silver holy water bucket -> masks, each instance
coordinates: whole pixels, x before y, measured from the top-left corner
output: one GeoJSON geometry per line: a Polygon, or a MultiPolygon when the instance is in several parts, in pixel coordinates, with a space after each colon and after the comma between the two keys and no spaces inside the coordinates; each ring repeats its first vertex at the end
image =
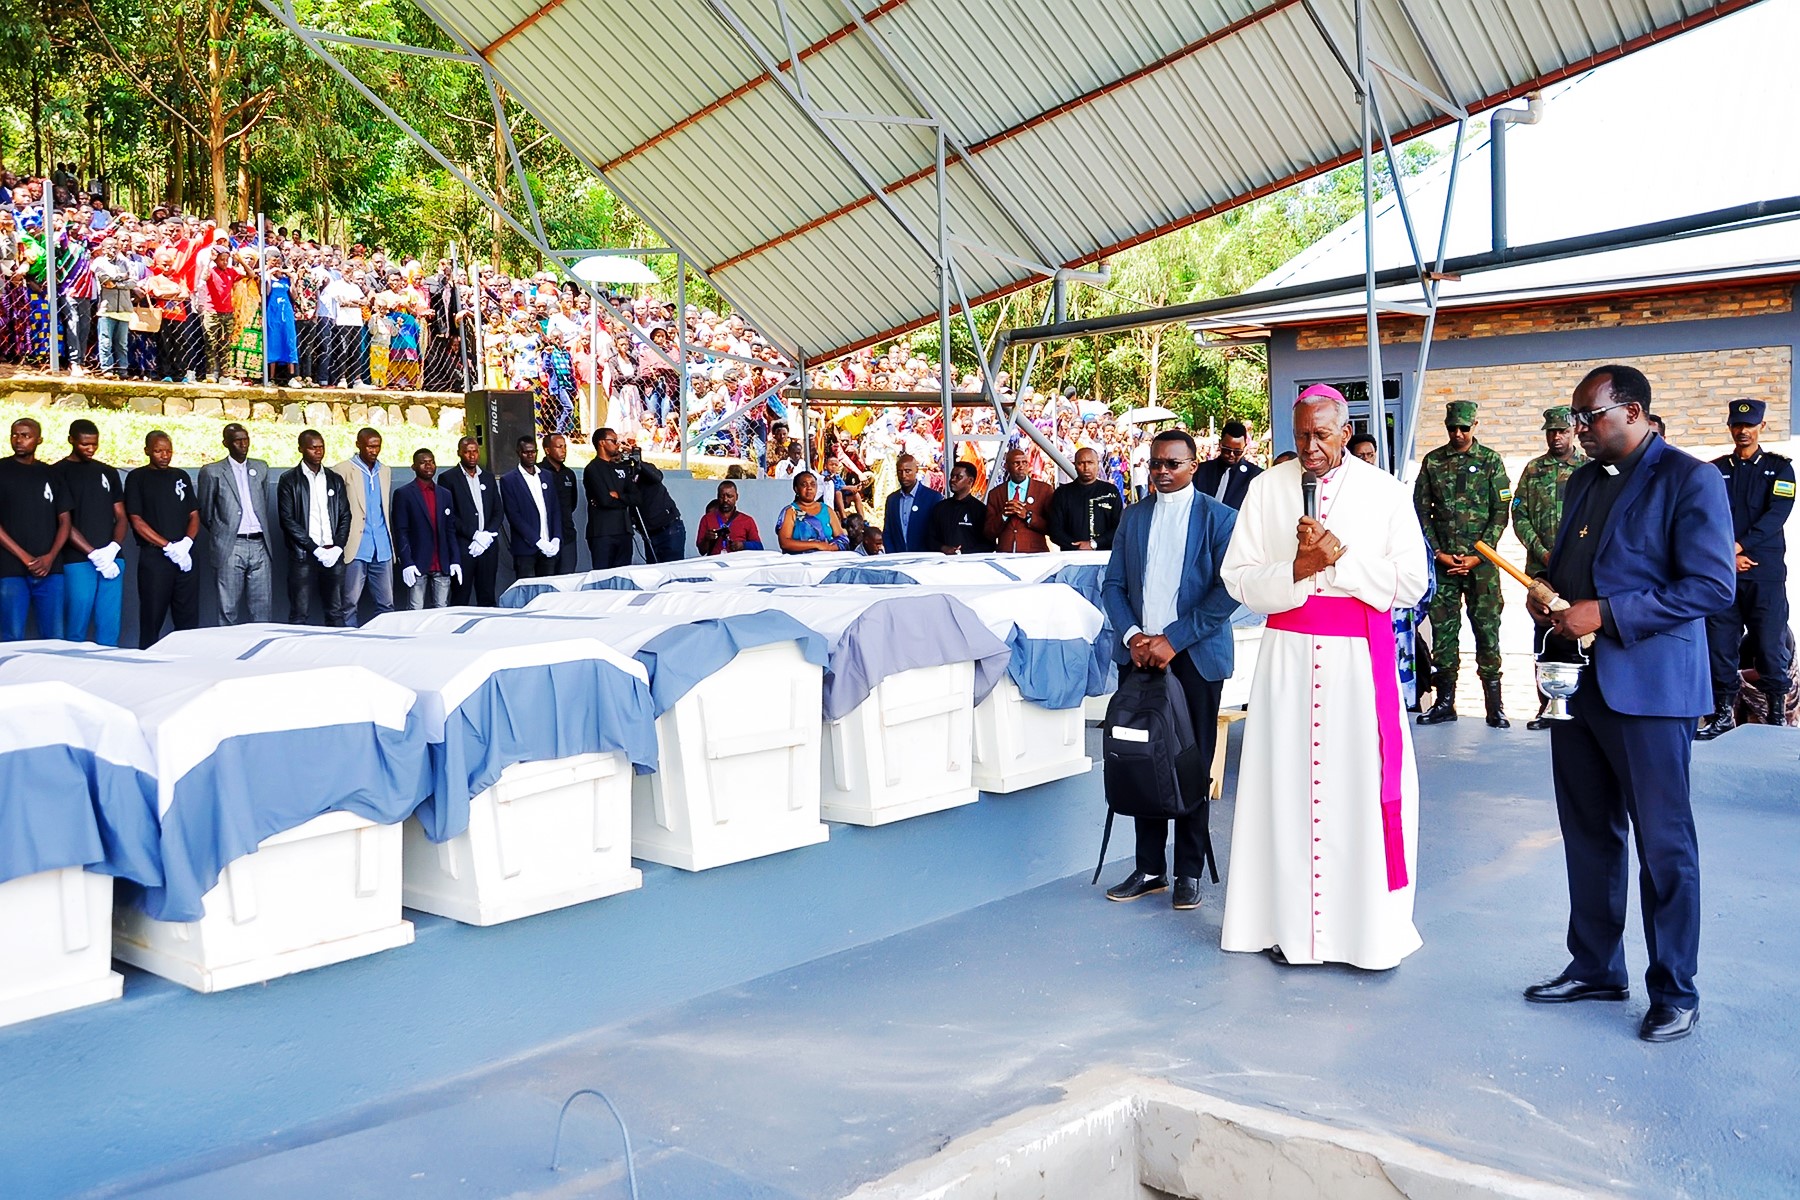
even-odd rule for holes
{"type": "Polygon", "coordinates": [[[1554,720],[1570,720],[1567,702],[1578,689],[1582,669],[1590,662],[1585,655],[1575,662],[1547,661],[1540,656],[1536,662],[1536,681],[1538,689],[1550,700],[1542,716],[1554,720]]]}

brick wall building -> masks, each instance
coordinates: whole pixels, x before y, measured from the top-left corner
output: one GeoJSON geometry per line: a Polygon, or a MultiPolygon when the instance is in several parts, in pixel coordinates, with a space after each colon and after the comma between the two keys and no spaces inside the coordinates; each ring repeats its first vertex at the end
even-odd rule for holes
{"type": "MultiPolygon", "coordinates": [[[[1800,343],[1800,313],[1795,307],[1796,278],[1790,277],[1655,290],[1588,292],[1576,287],[1537,302],[1474,303],[1440,310],[1424,383],[1414,459],[1440,442],[1443,407],[1448,400],[1473,400],[1481,406],[1479,438],[1507,456],[1532,453],[1542,445],[1540,410],[1568,400],[1574,386],[1590,367],[1613,360],[1643,369],[1652,382],[1655,410],[1668,424],[1670,439],[1683,446],[1713,446],[1728,442],[1722,415],[1726,401],[1744,395],[1768,402],[1768,441],[1783,441],[1795,436],[1796,399],[1795,356],[1800,343]]],[[[1261,316],[1269,346],[1271,395],[1277,448],[1286,446],[1285,408],[1310,383],[1359,381],[1367,374],[1362,316],[1334,316],[1284,325],[1279,317],[1261,316]]],[[[1399,398],[1411,393],[1421,324],[1416,318],[1384,315],[1380,328],[1390,417],[1401,410],[1399,398]]]]}

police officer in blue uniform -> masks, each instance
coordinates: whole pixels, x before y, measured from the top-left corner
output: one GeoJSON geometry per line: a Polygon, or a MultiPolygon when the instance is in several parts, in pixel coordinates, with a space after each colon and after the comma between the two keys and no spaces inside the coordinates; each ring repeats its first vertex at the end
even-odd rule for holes
{"type": "Polygon", "coordinates": [[[1735,544],[1736,588],[1734,603],[1709,618],[1707,628],[1715,711],[1694,735],[1699,740],[1711,740],[1734,728],[1734,708],[1739,686],[1740,650],[1746,648],[1759,677],[1757,687],[1768,697],[1768,724],[1785,724],[1785,701],[1791,685],[1791,657],[1785,637],[1788,626],[1784,526],[1795,503],[1796,477],[1792,460],[1760,447],[1767,407],[1763,401],[1744,398],[1731,401],[1727,417],[1735,450],[1712,461],[1722,476],[1729,496],[1735,544]]]}

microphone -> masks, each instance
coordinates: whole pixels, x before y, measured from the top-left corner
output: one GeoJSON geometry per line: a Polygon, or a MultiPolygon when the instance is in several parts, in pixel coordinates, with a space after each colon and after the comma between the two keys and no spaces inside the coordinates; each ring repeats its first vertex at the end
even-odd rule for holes
{"type": "Polygon", "coordinates": [[[1304,470],[1302,476],[1303,512],[1306,517],[1314,520],[1318,519],[1318,488],[1319,478],[1317,474],[1310,470],[1304,470]]]}

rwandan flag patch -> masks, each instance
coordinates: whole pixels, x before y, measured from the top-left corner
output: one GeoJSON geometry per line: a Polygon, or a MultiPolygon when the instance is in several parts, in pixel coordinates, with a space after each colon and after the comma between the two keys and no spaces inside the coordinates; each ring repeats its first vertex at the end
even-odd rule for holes
{"type": "Polygon", "coordinates": [[[1514,495],[1512,489],[1502,489],[1500,496],[1502,504],[1509,504],[1513,501],[1514,495]]]}
{"type": "Polygon", "coordinates": [[[1784,480],[1778,480],[1773,484],[1772,495],[1776,498],[1794,499],[1796,495],[1796,481],[1784,480]]]}

